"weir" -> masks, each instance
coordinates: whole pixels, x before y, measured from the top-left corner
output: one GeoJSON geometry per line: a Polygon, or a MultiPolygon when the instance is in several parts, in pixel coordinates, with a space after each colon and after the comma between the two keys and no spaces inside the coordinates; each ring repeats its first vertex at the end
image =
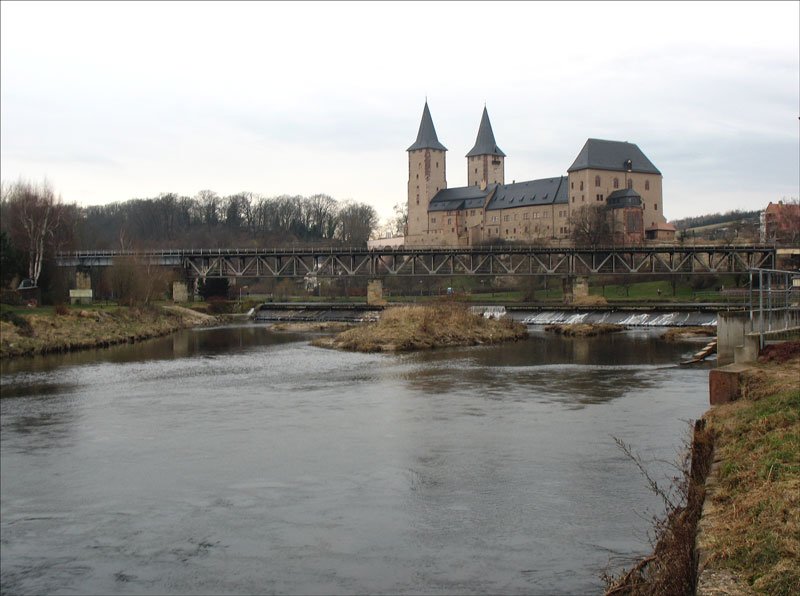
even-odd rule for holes
{"type": "Polygon", "coordinates": [[[717,325],[717,312],[644,312],[640,311],[630,312],[616,310],[612,311],[562,311],[552,310],[539,312],[523,317],[522,322],[528,325],[571,324],[589,324],[604,323],[640,327],[654,327],[711,326],[717,325]]]}

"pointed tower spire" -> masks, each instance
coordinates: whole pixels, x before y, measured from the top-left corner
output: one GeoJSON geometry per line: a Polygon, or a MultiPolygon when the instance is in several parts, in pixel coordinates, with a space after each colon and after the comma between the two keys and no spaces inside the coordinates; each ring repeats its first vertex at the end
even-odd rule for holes
{"type": "Polygon", "coordinates": [[[406,151],[410,151],[422,149],[434,149],[444,151],[448,151],[438,140],[426,99],[417,138],[415,142],[406,151]]]}
{"type": "Polygon", "coordinates": [[[505,155],[496,144],[496,143],[486,107],[485,106],[483,112],[475,145],[465,157],[472,157],[484,155],[492,155],[505,157],[505,155]]]}

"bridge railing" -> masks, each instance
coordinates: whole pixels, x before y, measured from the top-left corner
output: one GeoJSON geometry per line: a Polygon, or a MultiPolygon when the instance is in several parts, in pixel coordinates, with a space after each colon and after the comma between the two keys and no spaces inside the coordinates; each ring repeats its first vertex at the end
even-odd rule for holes
{"type": "Polygon", "coordinates": [[[751,331],[759,335],[759,348],[763,349],[767,339],[787,338],[800,332],[800,272],[770,269],[753,269],[750,273],[750,287],[749,306],[751,331]]]}

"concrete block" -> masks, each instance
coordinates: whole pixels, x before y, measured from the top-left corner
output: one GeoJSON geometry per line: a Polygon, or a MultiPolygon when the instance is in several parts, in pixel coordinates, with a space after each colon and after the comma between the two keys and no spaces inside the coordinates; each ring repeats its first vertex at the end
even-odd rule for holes
{"type": "Polygon", "coordinates": [[[383,298],[382,280],[377,279],[375,280],[369,280],[367,288],[367,305],[384,305],[387,303],[383,298]]]}
{"type": "Polygon", "coordinates": [[[172,288],[173,302],[185,302],[189,301],[188,287],[186,283],[179,281],[175,281],[172,288]]]}
{"type": "Polygon", "coordinates": [[[727,403],[739,399],[742,395],[741,384],[743,373],[751,369],[743,364],[729,364],[729,365],[711,370],[709,376],[709,400],[711,405],[718,405],[727,403]]]}
{"type": "Polygon", "coordinates": [[[736,346],[734,349],[734,363],[739,364],[744,364],[757,361],[760,350],[760,346],[759,335],[755,333],[748,333],[744,336],[742,345],[736,346]]]}
{"type": "Polygon", "coordinates": [[[93,300],[93,293],[92,289],[75,289],[69,290],[70,300],[70,304],[91,304],[93,300]]]}

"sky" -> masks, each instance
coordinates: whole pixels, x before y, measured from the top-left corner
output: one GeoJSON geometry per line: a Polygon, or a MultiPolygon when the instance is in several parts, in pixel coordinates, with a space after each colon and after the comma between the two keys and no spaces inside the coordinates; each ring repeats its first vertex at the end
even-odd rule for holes
{"type": "Polygon", "coordinates": [[[407,199],[408,148],[415,140],[426,98],[440,142],[447,146],[447,186],[466,185],[466,154],[474,144],[483,109],[486,105],[498,145],[506,153],[506,182],[565,175],[588,137],[635,142],[663,174],[664,214],[669,220],[716,212],[763,209],[769,202],[800,197],[800,2],[288,2],[1,2],[0,7],[0,165],[3,181],[47,180],[66,203],[97,205],[172,192],[191,197],[208,188],[223,196],[247,190],[267,196],[325,194],[372,205],[383,219],[407,199]]]}

